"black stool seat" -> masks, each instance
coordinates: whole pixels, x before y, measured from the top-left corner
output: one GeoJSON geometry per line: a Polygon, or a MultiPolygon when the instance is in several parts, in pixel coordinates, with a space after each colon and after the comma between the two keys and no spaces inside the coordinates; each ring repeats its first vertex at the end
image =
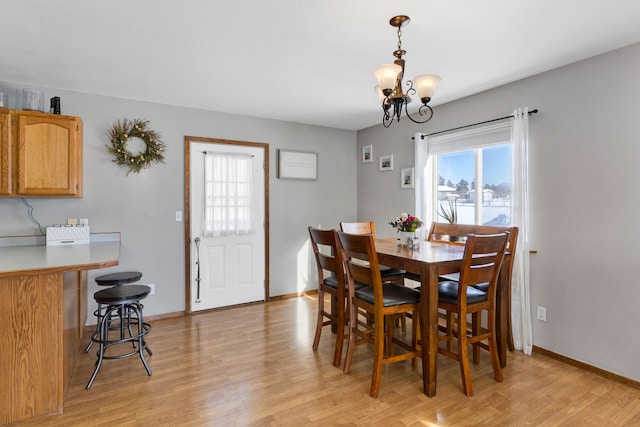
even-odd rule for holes
{"type": "Polygon", "coordinates": [[[140,280],[142,276],[142,272],[121,272],[108,274],[97,277],[95,279],[96,284],[102,286],[118,286],[129,283],[135,282],[140,280]]]}
{"type": "Polygon", "coordinates": [[[116,286],[99,291],[94,294],[94,300],[100,304],[124,304],[142,299],[146,297],[150,294],[150,288],[145,285],[132,285],[128,286],[116,286]]]}

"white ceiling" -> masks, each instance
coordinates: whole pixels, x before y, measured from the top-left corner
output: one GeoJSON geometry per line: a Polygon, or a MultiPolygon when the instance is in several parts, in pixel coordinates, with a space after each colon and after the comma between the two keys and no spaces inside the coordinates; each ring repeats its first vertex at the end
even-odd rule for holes
{"type": "Polygon", "coordinates": [[[66,90],[354,130],[380,123],[382,112],[372,87],[376,84],[370,69],[393,60],[392,52],[397,48],[396,30],[387,23],[393,15],[406,14],[412,21],[403,31],[407,78],[424,73],[439,74],[443,78],[434,95],[433,105],[437,105],[640,41],[640,0],[224,0],[4,0],[0,17],[0,81],[66,90]]]}

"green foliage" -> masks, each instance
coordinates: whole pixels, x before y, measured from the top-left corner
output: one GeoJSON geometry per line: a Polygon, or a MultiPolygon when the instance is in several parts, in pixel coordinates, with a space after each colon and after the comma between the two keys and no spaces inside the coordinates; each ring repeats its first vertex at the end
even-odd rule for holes
{"type": "Polygon", "coordinates": [[[450,223],[453,224],[457,223],[457,200],[448,200],[448,207],[443,205],[442,203],[439,204],[439,208],[438,215],[450,223]]]}

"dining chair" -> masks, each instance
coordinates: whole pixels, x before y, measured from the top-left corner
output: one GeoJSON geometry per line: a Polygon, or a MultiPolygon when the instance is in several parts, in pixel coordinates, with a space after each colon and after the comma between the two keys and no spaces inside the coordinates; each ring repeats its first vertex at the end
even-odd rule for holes
{"type": "MultiPolygon", "coordinates": [[[[376,236],[375,225],[374,221],[370,221],[366,222],[340,222],[340,231],[351,234],[371,234],[375,240],[376,236]]],[[[400,285],[404,285],[404,280],[407,273],[405,270],[393,268],[384,265],[380,265],[380,270],[382,279],[400,285]]]]}
{"type": "Polygon", "coordinates": [[[314,228],[309,225],[308,229],[317,267],[318,277],[318,305],[316,326],[313,344],[313,350],[317,352],[323,327],[330,325],[336,332],[336,337],[334,349],[333,366],[339,366],[341,361],[344,339],[348,337],[345,333],[347,314],[346,301],[347,295],[346,288],[347,284],[345,271],[340,254],[340,248],[337,238],[336,230],[326,230],[314,228]],[[330,311],[325,308],[325,293],[330,294],[331,306],[330,311]]]}
{"type": "MultiPolygon", "coordinates": [[[[459,224],[441,223],[433,222],[428,235],[427,240],[435,242],[443,242],[459,244],[465,244],[467,234],[494,234],[504,232],[509,232],[509,239],[507,245],[507,251],[499,279],[501,286],[505,287],[506,291],[505,301],[498,299],[497,304],[506,304],[507,330],[507,346],[510,351],[514,350],[513,334],[511,316],[511,280],[512,276],[519,231],[518,227],[477,225],[473,224],[459,224]]],[[[459,273],[451,273],[439,277],[439,281],[459,281],[459,273]]],[[[474,286],[486,292],[488,288],[488,284],[485,283],[474,286]]],[[[478,357],[478,350],[474,350],[474,359],[478,357]]]]}
{"type": "Polygon", "coordinates": [[[361,344],[370,343],[374,346],[373,369],[370,390],[370,395],[376,398],[379,394],[383,365],[405,360],[416,359],[420,356],[416,344],[416,337],[420,300],[420,293],[410,288],[387,282],[382,282],[373,234],[353,234],[338,232],[343,263],[347,272],[348,286],[349,326],[349,338],[343,371],[349,374],[355,347],[361,344]],[[397,316],[411,313],[413,318],[410,344],[394,335],[394,325],[397,316]],[[374,314],[372,325],[358,320],[358,309],[374,314]],[[395,346],[404,351],[396,355],[395,346]],[[356,283],[364,284],[362,287],[355,287],[356,283]]]}
{"type": "Polygon", "coordinates": [[[495,332],[495,322],[497,283],[510,233],[504,233],[485,235],[469,234],[466,238],[465,247],[458,281],[444,281],[438,283],[439,301],[439,308],[445,310],[447,321],[446,333],[439,337],[439,341],[450,343],[457,339],[457,353],[451,352],[451,346],[438,348],[438,352],[459,362],[464,392],[469,396],[473,395],[469,366],[468,345],[474,345],[474,364],[480,362],[475,356],[475,348],[482,348],[489,351],[495,380],[500,382],[503,380],[495,332]],[[472,316],[471,336],[468,338],[467,314],[472,316]],[[487,314],[486,329],[481,326],[481,314],[485,310],[487,314]],[[486,291],[480,290],[476,286],[485,283],[489,284],[486,291]]]}

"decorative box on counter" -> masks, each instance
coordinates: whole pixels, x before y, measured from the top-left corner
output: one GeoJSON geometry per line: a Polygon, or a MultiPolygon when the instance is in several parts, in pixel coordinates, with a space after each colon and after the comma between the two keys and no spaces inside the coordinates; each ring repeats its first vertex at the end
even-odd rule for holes
{"type": "Polygon", "coordinates": [[[84,225],[54,225],[46,228],[46,246],[65,245],[69,245],[90,244],[90,226],[84,225]]]}

